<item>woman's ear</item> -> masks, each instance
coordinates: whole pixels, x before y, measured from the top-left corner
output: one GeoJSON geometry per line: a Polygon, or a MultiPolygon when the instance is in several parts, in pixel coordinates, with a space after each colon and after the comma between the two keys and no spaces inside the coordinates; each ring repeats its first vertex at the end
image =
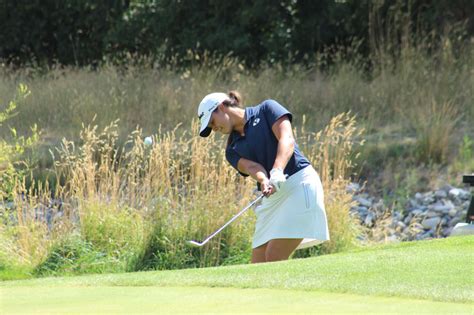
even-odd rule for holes
{"type": "Polygon", "coordinates": [[[220,111],[225,111],[226,106],[222,103],[218,105],[216,109],[220,111]]]}

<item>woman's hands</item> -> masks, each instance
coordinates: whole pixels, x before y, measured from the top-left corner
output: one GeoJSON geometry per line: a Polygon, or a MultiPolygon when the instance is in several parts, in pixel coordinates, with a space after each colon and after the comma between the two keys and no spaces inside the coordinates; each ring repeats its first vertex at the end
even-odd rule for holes
{"type": "Polygon", "coordinates": [[[275,187],[271,184],[269,179],[268,178],[264,178],[260,183],[261,190],[263,195],[266,197],[268,197],[275,193],[275,187]]]}
{"type": "Polygon", "coordinates": [[[286,177],[284,174],[282,169],[280,168],[273,168],[270,172],[270,184],[274,187],[275,191],[281,190],[280,189],[285,181],[286,181],[286,177]]]}
{"type": "Polygon", "coordinates": [[[244,158],[240,158],[238,162],[238,168],[241,173],[248,174],[258,182],[263,195],[266,197],[268,197],[273,194],[276,190],[272,184],[269,178],[267,173],[263,167],[263,166],[258,163],[248,160],[244,158]]]}

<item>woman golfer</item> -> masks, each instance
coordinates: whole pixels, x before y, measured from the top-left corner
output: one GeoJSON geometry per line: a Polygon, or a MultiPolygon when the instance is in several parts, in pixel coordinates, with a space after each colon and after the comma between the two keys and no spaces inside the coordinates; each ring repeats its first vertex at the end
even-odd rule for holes
{"type": "Polygon", "coordinates": [[[299,150],[292,132],[292,114],[275,100],[267,100],[254,107],[240,108],[241,96],[236,91],[226,93],[211,93],[204,97],[197,110],[200,121],[200,136],[208,137],[212,130],[229,135],[226,148],[226,159],[243,176],[250,176],[257,181],[257,185],[265,197],[262,202],[255,210],[257,221],[252,246],[252,263],[286,260],[294,250],[316,245],[329,239],[328,227],[324,205],[322,185],[318,174],[299,150]]]}

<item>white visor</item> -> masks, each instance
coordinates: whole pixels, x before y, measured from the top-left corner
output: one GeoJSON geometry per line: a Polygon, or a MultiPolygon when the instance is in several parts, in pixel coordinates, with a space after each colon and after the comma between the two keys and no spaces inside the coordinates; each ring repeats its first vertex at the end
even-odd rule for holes
{"type": "Polygon", "coordinates": [[[198,116],[200,120],[200,131],[199,133],[201,137],[207,137],[211,133],[212,129],[208,127],[212,114],[217,107],[224,101],[229,99],[228,95],[224,93],[216,92],[218,93],[212,93],[205,96],[199,105],[198,110],[198,116]]]}

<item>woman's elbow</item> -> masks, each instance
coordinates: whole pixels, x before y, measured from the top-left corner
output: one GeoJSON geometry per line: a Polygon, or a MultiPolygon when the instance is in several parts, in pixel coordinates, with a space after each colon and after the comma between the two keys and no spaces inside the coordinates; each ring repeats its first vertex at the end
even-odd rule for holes
{"type": "Polygon", "coordinates": [[[294,151],[295,145],[296,147],[296,142],[293,136],[289,135],[291,136],[287,136],[285,142],[286,146],[289,150],[294,151]]]}

